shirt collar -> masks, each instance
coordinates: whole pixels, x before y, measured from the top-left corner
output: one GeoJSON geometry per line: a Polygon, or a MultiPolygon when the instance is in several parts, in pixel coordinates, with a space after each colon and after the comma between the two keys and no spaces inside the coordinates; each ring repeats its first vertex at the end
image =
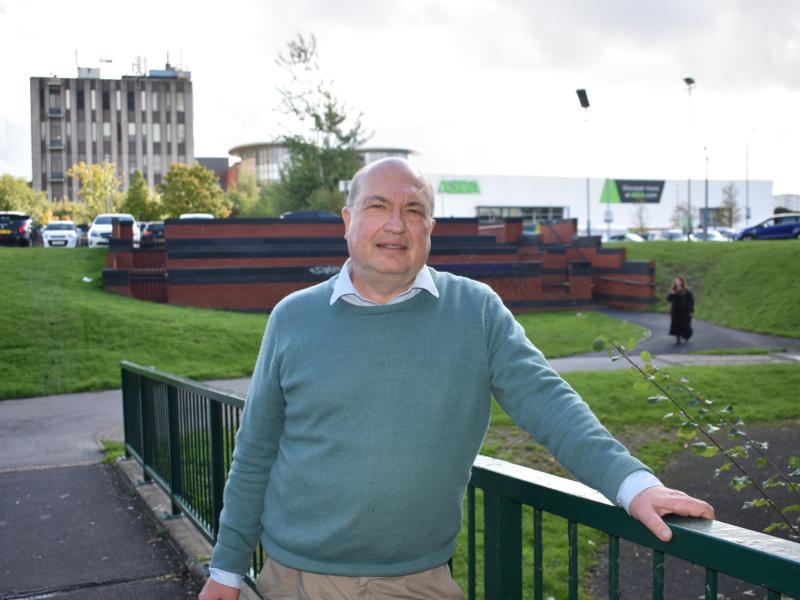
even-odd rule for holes
{"type": "MultiPolygon", "coordinates": [[[[364,303],[371,305],[379,305],[363,297],[356,289],[353,284],[349,274],[350,259],[348,259],[341,269],[335,282],[333,292],[330,299],[330,305],[332,305],[340,298],[347,296],[354,296],[364,303]]],[[[427,267],[425,265],[419,272],[409,289],[389,301],[389,304],[400,302],[407,299],[413,295],[419,290],[424,290],[428,292],[437,299],[439,296],[439,292],[427,267]]]]}

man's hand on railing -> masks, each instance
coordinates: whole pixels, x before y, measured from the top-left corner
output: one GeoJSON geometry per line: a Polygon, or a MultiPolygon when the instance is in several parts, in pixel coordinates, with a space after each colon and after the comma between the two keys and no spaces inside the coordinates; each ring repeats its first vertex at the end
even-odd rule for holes
{"type": "Polygon", "coordinates": [[[655,486],[644,490],[634,497],[629,506],[629,514],[638,520],[663,542],[668,542],[672,537],[672,532],[661,517],[670,514],[710,519],[714,519],[714,508],[705,501],[692,497],[681,491],[661,486],[655,486]]]}
{"type": "Polygon", "coordinates": [[[238,588],[223,585],[210,578],[208,578],[198,597],[198,600],[238,600],[240,592],[238,588]]]}

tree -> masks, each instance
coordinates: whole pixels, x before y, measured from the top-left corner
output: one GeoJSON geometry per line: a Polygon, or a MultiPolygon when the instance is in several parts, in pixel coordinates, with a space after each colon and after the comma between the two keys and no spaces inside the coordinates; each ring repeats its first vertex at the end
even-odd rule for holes
{"type": "Polygon", "coordinates": [[[84,203],[84,213],[82,217],[87,221],[92,220],[98,213],[116,212],[122,203],[123,195],[119,190],[122,181],[116,176],[115,164],[104,161],[98,164],[87,164],[84,160],[71,166],[67,171],[67,175],[72,178],[79,186],[78,195],[84,203]]]}
{"type": "Polygon", "coordinates": [[[36,222],[43,223],[49,220],[49,203],[44,192],[34,190],[23,178],[15,177],[9,174],[3,174],[0,178],[0,210],[14,210],[28,213],[36,222]]]}
{"type": "Polygon", "coordinates": [[[225,194],[217,184],[217,178],[214,172],[198,163],[191,166],[179,163],[173,163],[159,186],[164,212],[166,216],[176,217],[183,213],[210,213],[217,217],[227,217],[230,213],[230,208],[225,194]]]}
{"type": "Polygon", "coordinates": [[[741,218],[741,211],[737,202],[738,190],[735,184],[732,182],[723,187],[722,192],[722,200],[720,206],[716,212],[716,219],[720,226],[733,227],[741,218]]]}
{"type": "Polygon", "coordinates": [[[251,172],[239,172],[235,186],[227,192],[228,202],[231,208],[231,214],[234,216],[246,217],[258,215],[259,188],[255,173],[251,172]]]}
{"type": "MultiPolygon", "coordinates": [[[[689,211],[686,205],[677,204],[674,209],[671,218],[671,227],[682,230],[687,233],[689,229],[689,211]]],[[[691,220],[694,224],[698,222],[698,218],[695,214],[691,220]]]]}
{"type": "Polygon", "coordinates": [[[276,184],[275,207],[280,211],[314,209],[311,202],[337,212],[343,204],[344,196],[338,191],[339,181],[351,179],[362,163],[357,148],[369,138],[362,126],[360,113],[351,118],[348,114],[348,109],[334,94],[331,83],[324,80],[319,69],[316,40],[313,35],[308,38],[298,35],[295,39],[288,41],[288,54],[278,56],[276,63],[285,70],[289,78],[289,85],[278,89],[282,99],[279,110],[293,122],[295,133],[283,136],[282,141],[289,153],[289,159],[281,169],[281,181],[276,184]]]}
{"type": "Polygon", "coordinates": [[[153,221],[162,219],[163,207],[159,196],[152,190],[148,187],[145,179],[141,172],[137,169],[131,177],[130,184],[121,207],[122,212],[129,213],[140,220],[145,221],[153,221]]]}

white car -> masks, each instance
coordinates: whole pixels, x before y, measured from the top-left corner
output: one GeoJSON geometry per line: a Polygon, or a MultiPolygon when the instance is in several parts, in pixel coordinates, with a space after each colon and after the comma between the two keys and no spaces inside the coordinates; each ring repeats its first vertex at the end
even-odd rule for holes
{"type": "Polygon", "coordinates": [[[42,232],[43,247],[60,247],[75,248],[77,245],[78,234],[74,222],[70,221],[51,221],[42,232]]]}
{"type": "Polygon", "coordinates": [[[179,219],[215,219],[214,215],[209,213],[184,213],[179,216],[179,219]]]}
{"type": "Polygon", "coordinates": [[[138,246],[141,234],[139,226],[135,219],[131,214],[123,213],[106,213],[97,215],[89,229],[88,234],[88,247],[93,248],[109,245],[109,239],[111,238],[114,218],[120,221],[127,221],[132,223],[132,229],[134,245],[138,246]]]}

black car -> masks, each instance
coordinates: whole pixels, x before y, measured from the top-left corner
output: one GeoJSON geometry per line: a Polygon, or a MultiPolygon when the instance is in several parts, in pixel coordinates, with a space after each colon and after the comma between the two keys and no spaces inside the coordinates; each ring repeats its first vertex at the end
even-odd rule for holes
{"type": "Polygon", "coordinates": [[[17,211],[0,211],[0,244],[7,245],[31,246],[32,220],[30,216],[25,213],[17,211]]]}
{"type": "Polygon", "coordinates": [[[163,221],[154,221],[146,223],[141,233],[140,243],[140,247],[144,247],[163,246],[164,242],[164,225],[163,221]]]}
{"type": "Polygon", "coordinates": [[[340,216],[330,212],[322,211],[307,211],[291,211],[282,213],[279,218],[285,220],[311,220],[315,221],[322,220],[341,220],[340,216]]]}

